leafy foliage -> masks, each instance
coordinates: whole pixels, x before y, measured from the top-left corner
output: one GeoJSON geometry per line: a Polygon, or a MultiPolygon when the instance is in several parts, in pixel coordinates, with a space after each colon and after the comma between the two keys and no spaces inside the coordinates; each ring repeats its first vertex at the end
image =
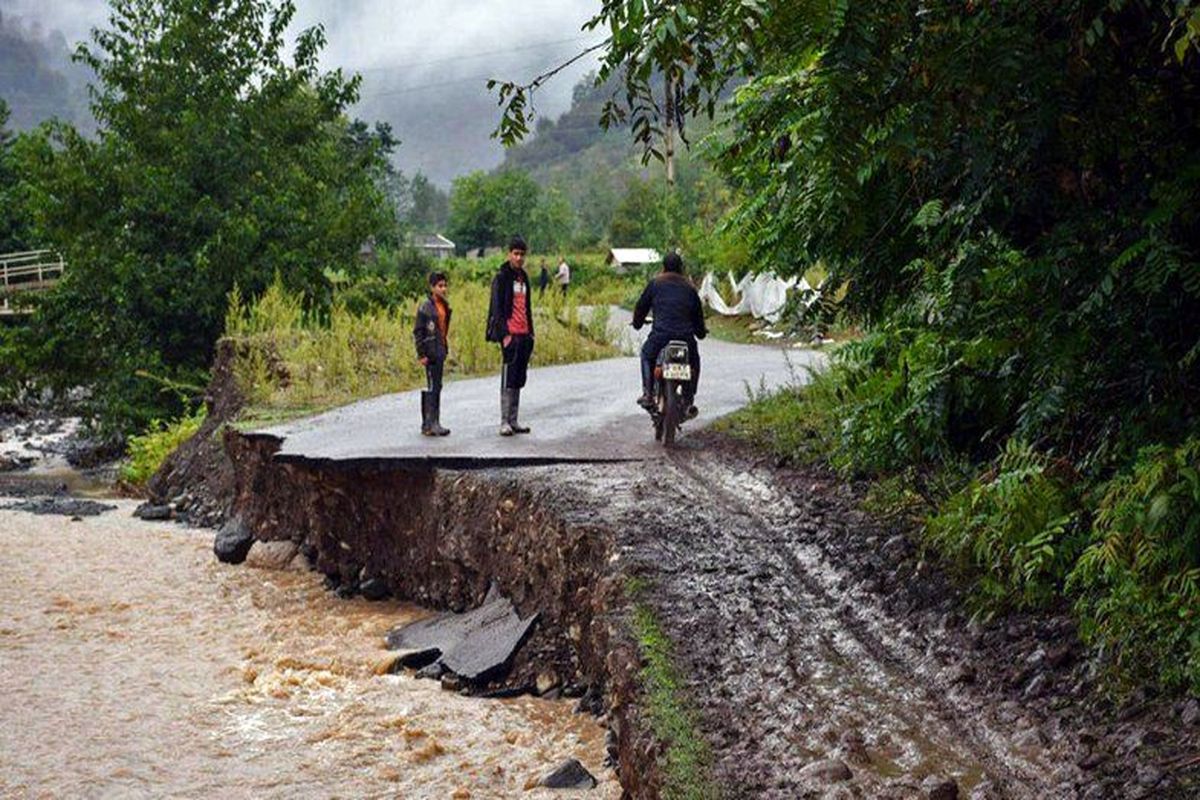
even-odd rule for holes
{"type": "Polygon", "coordinates": [[[1200,3],[1096,0],[920,4],[904,2],[607,1],[593,24],[611,31],[601,78],[621,75],[626,92],[609,107],[607,119],[628,119],[637,140],[651,147],[665,118],[711,113],[719,91],[742,72],[716,158],[739,203],[733,221],[758,258],[797,274],[815,262],[828,267],[831,285],[848,287],[842,306],[870,326],[866,338],[843,349],[807,399],[770,401],[771,417],[787,425],[798,407],[821,412],[809,426],[819,450],[845,470],[876,477],[926,471],[966,459],[979,465],[977,478],[928,501],[941,508],[927,520],[930,545],[979,577],[984,595],[1003,604],[1032,605],[1054,599],[1069,573],[1090,637],[1114,654],[1114,663],[1174,685],[1197,680],[1194,623],[1183,610],[1196,557],[1182,515],[1189,513],[1187,461],[1197,434],[1200,384],[1200,133],[1200,3]],[[655,93],[654,75],[669,75],[676,93],[655,93]],[[1098,542],[1079,556],[1088,532],[1098,542]]]}
{"type": "Polygon", "coordinates": [[[1022,607],[1043,606],[1061,594],[1063,580],[1081,550],[1078,500],[1074,497],[1070,477],[1062,474],[1063,465],[1012,439],[991,468],[950,498],[925,523],[925,543],[977,576],[977,588],[992,609],[1011,604],[1022,607]]]}
{"type": "Polygon", "coordinates": [[[171,423],[153,421],[146,432],[129,438],[126,449],[127,461],[121,470],[121,479],[135,486],[145,484],[158,470],[169,455],[198,432],[206,417],[206,408],[202,405],[193,413],[183,416],[171,423]]]}
{"type": "Polygon", "coordinates": [[[92,110],[101,127],[98,139],[86,139],[61,124],[18,142],[17,149],[38,243],[61,248],[70,266],[65,279],[41,306],[22,340],[36,380],[58,391],[80,386],[89,390],[90,410],[109,427],[126,431],[178,411],[176,397],[137,375],[146,372],[167,380],[200,384],[221,330],[226,295],[236,282],[251,293],[261,291],[277,272],[289,286],[314,294],[324,285],[323,268],[342,265],[353,268],[358,247],[369,235],[386,232],[393,223],[379,184],[391,139],[386,130],[348,124],[341,115],[357,95],[358,80],[318,71],[318,57],[325,40],[319,27],[302,32],[290,48],[283,35],[294,16],[293,2],[268,0],[114,0],[108,28],[96,31],[77,56],[98,75],[92,110]]]}
{"type": "Polygon", "coordinates": [[[1115,668],[1128,679],[1145,680],[1161,677],[1168,686],[1200,691],[1200,438],[1192,437],[1176,448],[1153,446],[1143,449],[1133,467],[1103,486],[1091,541],[1069,577],[1080,596],[1078,605],[1085,637],[1111,653],[1115,668]]]}

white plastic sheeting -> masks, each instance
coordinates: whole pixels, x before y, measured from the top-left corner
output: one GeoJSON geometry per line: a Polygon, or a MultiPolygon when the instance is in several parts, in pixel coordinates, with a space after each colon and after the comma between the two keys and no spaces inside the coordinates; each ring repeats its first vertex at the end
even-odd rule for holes
{"type": "Polygon", "coordinates": [[[727,304],[717,289],[715,275],[710,272],[704,278],[699,290],[700,299],[719,314],[730,316],[751,315],[758,319],[764,319],[771,323],[778,322],[787,302],[789,292],[797,288],[806,297],[814,295],[814,291],[804,278],[780,279],[773,271],[756,274],[750,273],[738,280],[731,272],[727,276],[737,300],[732,306],[727,304]]]}

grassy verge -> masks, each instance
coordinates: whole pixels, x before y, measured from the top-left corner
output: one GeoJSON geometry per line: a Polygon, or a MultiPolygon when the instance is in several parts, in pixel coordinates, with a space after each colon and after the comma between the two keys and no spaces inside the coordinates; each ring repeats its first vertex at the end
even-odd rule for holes
{"type": "MultiPolygon", "coordinates": [[[[327,316],[306,313],[302,297],[277,284],[252,303],[233,295],[227,317],[226,335],[239,341],[235,375],[251,406],[246,416],[259,420],[280,420],[382,394],[416,388],[424,384],[424,371],[415,356],[411,333],[417,297],[391,308],[370,308],[356,313],[336,301],[327,316]]],[[[548,292],[542,303],[535,303],[536,348],[532,365],[572,363],[614,356],[618,351],[580,322],[576,302],[548,292]]],[[[452,285],[450,300],[453,310],[447,375],[450,379],[487,374],[499,370],[499,348],[483,339],[489,295],[488,286],[470,282],[452,285]]]]}
{"type": "MultiPolygon", "coordinates": [[[[645,665],[640,675],[646,696],[646,708],[655,736],[666,748],[663,795],[666,800],[714,800],[721,795],[710,776],[712,756],[708,746],[700,733],[695,713],[684,692],[685,682],[672,658],[672,645],[650,608],[643,603],[635,602],[632,623],[645,665]]],[[[632,581],[627,590],[634,598],[643,588],[632,581]]]]}

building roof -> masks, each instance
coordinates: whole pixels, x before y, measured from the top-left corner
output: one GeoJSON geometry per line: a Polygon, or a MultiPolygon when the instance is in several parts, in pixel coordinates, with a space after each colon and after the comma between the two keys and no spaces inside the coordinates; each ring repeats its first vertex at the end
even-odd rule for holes
{"type": "Polygon", "coordinates": [[[415,234],[412,238],[413,245],[420,248],[431,249],[454,249],[456,244],[440,234],[415,234]]]}
{"type": "Polygon", "coordinates": [[[653,264],[658,263],[663,259],[658,251],[652,248],[611,248],[608,260],[623,264],[653,264]]]}

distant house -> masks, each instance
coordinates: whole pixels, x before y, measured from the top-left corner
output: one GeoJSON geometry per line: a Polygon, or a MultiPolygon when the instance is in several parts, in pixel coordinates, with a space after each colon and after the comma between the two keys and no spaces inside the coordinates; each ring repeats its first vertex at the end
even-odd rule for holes
{"type": "Polygon", "coordinates": [[[647,266],[661,264],[662,257],[657,250],[650,248],[613,248],[609,252],[605,263],[621,274],[631,270],[640,270],[647,266]]]}
{"type": "Polygon", "coordinates": [[[436,259],[450,258],[455,254],[456,244],[440,234],[417,234],[412,237],[412,245],[425,254],[436,259]]]}
{"type": "Polygon", "coordinates": [[[365,263],[373,262],[377,259],[376,245],[374,237],[370,237],[361,244],[358,253],[358,258],[360,262],[365,263]]]}

